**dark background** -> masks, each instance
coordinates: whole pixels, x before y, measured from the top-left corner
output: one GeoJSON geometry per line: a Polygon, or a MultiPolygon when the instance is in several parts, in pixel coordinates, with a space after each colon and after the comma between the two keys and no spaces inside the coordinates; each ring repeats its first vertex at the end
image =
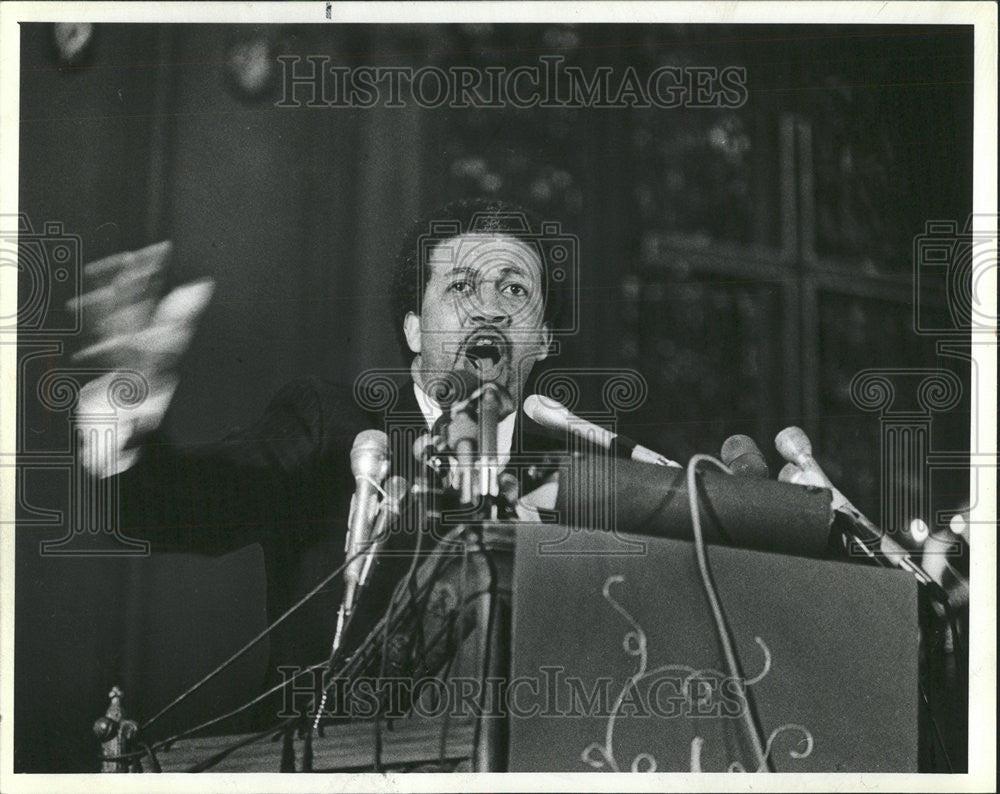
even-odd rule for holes
{"type": "MultiPolygon", "coordinates": [[[[934,337],[914,333],[913,242],[928,220],[964,221],[972,207],[972,28],[745,26],[145,26],[97,25],[89,51],[73,65],[59,61],[50,24],[22,25],[20,208],[37,234],[51,221],[82,240],[81,262],[169,237],[176,247],[170,277],[176,283],[209,273],[218,288],[187,359],[166,428],[176,441],[211,439],[253,418],[282,383],[304,373],[349,382],[364,368],[404,364],[388,309],[386,271],[404,226],[421,212],[461,195],[497,194],[526,203],[580,238],[580,332],[560,340],[562,351],[551,367],[638,368],[650,387],[645,405],[619,418],[625,431],[679,461],[700,450],[715,453],[729,433],[755,436],[776,472],[781,465],[770,441],[778,429],[797,422],[807,430],[830,477],[872,517],[880,516],[880,417],[853,405],[848,388],[855,373],[873,367],[945,367],[966,385],[960,404],[932,417],[931,449],[968,451],[968,365],[937,353],[934,337]],[[280,77],[274,55],[329,54],[337,65],[520,65],[557,52],[589,73],[598,66],[737,65],[748,69],[749,99],[738,109],[332,109],[276,109],[280,77]],[[237,66],[262,51],[276,81],[255,92],[238,88],[237,66]]],[[[66,365],[75,337],[34,333],[21,336],[19,513],[16,604],[15,766],[23,771],[68,771],[97,768],[90,723],[103,712],[111,684],[125,688],[129,713],[145,718],[261,628],[265,615],[260,551],[252,547],[219,559],[161,553],[147,559],[41,556],[38,541],[65,535],[68,521],[36,517],[67,506],[67,472],[41,455],[66,448],[70,411],[43,408],[34,389],[45,372],[66,365]]],[[[262,646],[235,673],[205,688],[198,710],[232,707],[256,690],[268,656],[262,646]]],[[[968,498],[967,469],[935,477],[921,516],[933,527],[968,498]]],[[[947,297],[939,290],[919,296],[922,312],[944,322],[947,297]]],[[[53,287],[52,318],[66,294],[53,287]]],[[[586,388],[581,407],[600,407],[586,388]]],[[[184,711],[163,727],[184,725],[184,711]]]]}

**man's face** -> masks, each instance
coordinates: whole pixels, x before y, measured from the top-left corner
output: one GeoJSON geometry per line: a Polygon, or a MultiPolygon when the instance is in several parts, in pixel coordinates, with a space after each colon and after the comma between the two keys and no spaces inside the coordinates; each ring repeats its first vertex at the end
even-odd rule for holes
{"type": "Polygon", "coordinates": [[[414,377],[421,386],[445,372],[466,374],[477,380],[494,382],[507,389],[519,405],[524,383],[534,363],[547,355],[551,335],[544,321],[544,300],[541,262],[537,253],[520,240],[503,234],[463,234],[437,243],[428,253],[424,266],[431,269],[423,295],[421,315],[409,313],[404,320],[404,330],[409,348],[417,355],[414,364],[414,377]]]}

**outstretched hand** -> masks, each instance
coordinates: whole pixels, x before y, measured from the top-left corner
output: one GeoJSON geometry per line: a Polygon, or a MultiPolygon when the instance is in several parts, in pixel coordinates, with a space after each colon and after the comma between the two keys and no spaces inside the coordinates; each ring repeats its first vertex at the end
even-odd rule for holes
{"type": "Polygon", "coordinates": [[[80,308],[87,340],[84,347],[73,355],[74,361],[84,361],[105,372],[82,387],[76,408],[78,424],[86,431],[88,416],[107,414],[109,389],[117,373],[130,369],[145,380],[148,389],[143,400],[134,406],[116,408],[117,424],[114,444],[98,443],[101,434],[82,432],[81,459],[86,470],[95,476],[107,477],[124,471],[136,461],[140,451],[129,447],[131,437],[156,429],[162,422],[177,385],[176,366],[189,346],[199,319],[210,301],[215,281],[206,278],[181,285],[163,296],[163,271],[172,246],[168,240],[136,251],[119,253],[84,266],[84,276],[88,291],[68,303],[71,309],[80,308]]]}
{"type": "Polygon", "coordinates": [[[80,308],[88,341],[73,357],[75,361],[87,361],[110,371],[128,369],[137,371],[154,384],[170,377],[178,362],[188,348],[200,317],[210,301],[215,285],[212,279],[206,278],[184,284],[162,296],[164,267],[172,247],[168,240],[135,251],[118,253],[85,265],[84,275],[87,292],[69,302],[70,308],[80,308]]]}

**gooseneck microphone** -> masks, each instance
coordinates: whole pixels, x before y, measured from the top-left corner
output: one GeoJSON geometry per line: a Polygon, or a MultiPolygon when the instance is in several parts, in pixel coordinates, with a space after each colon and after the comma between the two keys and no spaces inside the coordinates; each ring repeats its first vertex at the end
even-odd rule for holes
{"type": "Polygon", "coordinates": [[[349,519],[349,527],[345,541],[345,550],[347,562],[344,573],[345,587],[337,623],[334,647],[338,647],[345,619],[353,610],[356,592],[365,561],[363,552],[372,539],[374,518],[378,504],[377,496],[378,490],[388,471],[388,438],[385,432],[373,429],[363,431],[356,436],[350,455],[351,469],[356,481],[356,489],[352,498],[349,519]]]}
{"type": "Polygon", "coordinates": [[[720,456],[721,460],[733,471],[734,475],[758,479],[769,479],[769,469],[763,454],[753,439],[745,435],[737,434],[726,439],[722,446],[720,456]]]}
{"type": "Polygon", "coordinates": [[[404,477],[395,475],[388,479],[384,487],[385,495],[380,506],[379,513],[375,521],[369,545],[363,559],[363,566],[359,577],[358,588],[364,587],[367,583],[374,560],[391,531],[392,525],[399,520],[403,502],[410,492],[410,485],[404,477]]]}
{"type": "Polygon", "coordinates": [[[678,467],[679,464],[641,445],[624,435],[615,433],[574,415],[569,409],[554,399],[537,395],[529,395],[524,402],[524,413],[538,424],[548,429],[560,432],[567,432],[610,451],[620,457],[630,458],[634,461],[656,465],[678,467]]]}
{"type": "Polygon", "coordinates": [[[828,488],[822,477],[818,477],[814,474],[810,474],[800,469],[795,463],[789,462],[780,470],[778,477],[779,482],[794,484],[804,486],[828,488]]]}
{"type": "Polygon", "coordinates": [[[790,426],[779,432],[775,438],[775,446],[780,455],[787,461],[795,465],[803,472],[804,478],[809,484],[821,484],[833,492],[835,510],[838,506],[837,502],[848,503],[845,497],[832,484],[813,456],[811,443],[808,437],[802,429],[796,426],[790,426]]]}
{"type": "Polygon", "coordinates": [[[910,557],[908,551],[867,518],[834,486],[814,458],[810,441],[803,430],[795,426],[791,426],[779,432],[775,439],[776,450],[799,471],[795,471],[786,466],[781,472],[786,481],[825,487],[831,491],[833,510],[846,521],[848,532],[868,556],[875,558],[877,553],[893,565],[910,572],[923,584],[932,586],[937,583],[910,557]]]}

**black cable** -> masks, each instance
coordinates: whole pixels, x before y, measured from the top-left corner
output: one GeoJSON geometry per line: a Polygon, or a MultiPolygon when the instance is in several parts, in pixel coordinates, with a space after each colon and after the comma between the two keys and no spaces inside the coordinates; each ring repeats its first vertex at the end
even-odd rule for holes
{"type": "Polygon", "coordinates": [[[324,662],[320,662],[303,669],[290,678],[270,688],[244,704],[222,715],[210,719],[192,728],[186,729],[163,740],[155,742],[151,747],[158,749],[168,747],[177,741],[187,737],[210,726],[228,719],[258,703],[291,683],[298,677],[314,671],[323,666],[324,662]]]}
{"type": "MultiPolygon", "coordinates": [[[[251,649],[340,575],[350,562],[368,550],[364,550],[348,557],[331,573],[325,577],[311,590],[241,648],[167,704],[140,726],[140,730],[146,730],[165,714],[180,704],[251,649]]],[[[335,661],[337,653],[332,653],[326,663],[317,663],[300,671],[290,678],[274,686],[233,710],[178,733],[147,747],[153,763],[157,763],[154,748],[168,747],[175,742],[242,712],[283,688],[301,676],[325,666],[329,669],[335,661]]],[[[411,579],[415,568],[423,533],[418,533],[416,550],[406,579],[411,579]]],[[[145,754],[142,750],[122,756],[123,759],[140,757],[145,754]]],[[[224,750],[217,754],[220,761],[231,750],[224,750]]],[[[270,728],[256,736],[269,735],[275,731],[270,728]]],[[[395,601],[399,591],[398,587],[392,596],[395,601]]],[[[387,630],[391,621],[386,620],[387,630]]],[[[242,746],[242,742],[231,749],[242,746]]]]}
{"type": "MultiPolygon", "coordinates": [[[[363,669],[364,665],[369,661],[371,657],[365,657],[364,652],[370,651],[383,636],[382,631],[393,628],[391,624],[393,619],[400,623],[404,618],[396,615],[384,615],[375,625],[365,639],[346,661],[345,665],[338,673],[338,677],[348,677],[354,670],[363,669]]],[[[434,566],[418,594],[422,596],[432,588],[438,569],[448,560],[440,555],[434,562],[434,566]]],[[[404,577],[398,582],[391,599],[394,603],[401,595],[407,580],[404,577]]],[[[451,531],[442,542],[447,544],[458,534],[462,528],[451,531]]]]}
{"type": "MultiPolygon", "coordinates": [[[[143,725],[144,729],[169,710],[177,705],[232,663],[335,579],[354,558],[362,551],[344,561],[336,570],[326,577],[301,599],[251,641],[169,704],[143,725]]],[[[239,707],[155,743],[150,749],[167,747],[179,740],[238,714],[292,683],[301,676],[327,666],[336,656],[332,655],[327,661],[314,664],[300,671],[290,678],[272,687],[239,707]]],[[[390,633],[392,618],[392,606],[402,593],[403,585],[408,585],[415,571],[423,534],[418,532],[416,549],[408,572],[394,590],[385,621],[385,638],[390,633]]],[[[236,749],[254,740],[252,736],[249,740],[240,740],[231,747],[225,748],[192,771],[198,771],[214,764],[236,749]]],[[[297,717],[255,734],[256,739],[277,733],[295,721],[297,717]]],[[[122,759],[140,757],[145,753],[138,751],[121,757],[122,759]]],[[[376,740],[381,743],[380,732],[376,740]]],[[[383,652],[383,664],[386,657],[383,652]]]]}
{"type": "Polygon", "coordinates": [[[161,768],[159,761],[153,748],[145,743],[141,743],[141,747],[145,750],[149,757],[153,773],[161,773],[161,768]]]}
{"type": "MultiPolygon", "coordinates": [[[[166,739],[156,742],[152,747],[161,748],[170,745],[179,740],[222,721],[228,719],[260,702],[272,694],[289,685],[301,676],[324,667],[328,664],[329,660],[322,662],[316,663],[299,671],[290,678],[268,689],[242,705],[222,715],[213,718],[198,725],[175,734],[166,739]]],[[[292,608],[296,609],[304,602],[300,602],[292,608]]],[[[340,572],[339,568],[332,576],[336,576],[340,572]]],[[[314,591],[305,598],[307,598],[316,593],[314,591]]],[[[322,587],[322,582],[317,588],[322,587]]]]}
{"type": "MultiPolygon", "coordinates": [[[[422,546],[423,534],[423,527],[418,527],[415,546],[410,565],[402,580],[394,591],[387,609],[378,678],[379,683],[384,680],[392,613],[397,596],[403,589],[402,585],[405,581],[405,588],[409,589],[417,564],[422,546]]],[[[382,700],[378,697],[376,709],[374,731],[374,745],[373,766],[375,772],[382,772],[381,756],[382,752],[382,700]]]]}
{"type": "MultiPolygon", "coordinates": [[[[731,635],[711,573],[701,526],[695,476],[698,465],[703,462],[709,462],[731,475],[730,468],[711,456],[700,454],[692,457],[687,465],[687,484],[696,558],[703,589],[708,600],[717,637],[722,648],[724,659],[730,678],[737,681],[745,681],[731,635]]],[[[748,687],[745,693],[746,707],[741,714],[745,732],[755,756],[758,766],[756,771],[774,772],[759,726],[759,720],[748,687]]]]}
{"type": "Polygon", "coordinates": [[[365,552],[359,552],[348,558],[303,597],[241,648],[165,706],[140,726],[140,730],[146,730],[156,721],[170,710],[174,708],[213,678],[233,663],[267,636],[279,625],[325,588],[332,581],[339,576],[351,561],[365,552]]]}
{"type": "MultiPolygon", "coordinates": [[[[466,607],[466,580],[468,573],[468,545],[463,542],[460,574],[459,575],[459,589],[456,611],[447,625],[449,650],[453,649],[454,657],[457,661],[455,673],[456,678],[460,677],[461,671],[461,652],[460,647],[463,640],[464,615],[466,607]],[[454,644],[456,620],[458,624],[459,642],[454,644]]],[[[442,726],[439,743],[439,764],[444,765],[447,752],[447,740],[450,727],[451,709],[450,705],[446,711],[442,726]]]]}
{"type": "Polygon", "coordinates": [[[489,573],[489,580],[488,591],[490,595],[490,603],[487,621],[481,677],[482,689],[477,707],[477,712],[474,728],[472,745],[474,754],[481,738],[481,730],[483,713],[485,709],[484,705],[488,683],[489,669],[492,651],[492,641],[496,618],[499,608],[496,589],[498,578],[495,562],[480,535],[476,540],[486,561],[489,573]]]}
{"type": "Polygon", "coordinates": [[[261,740],[280,734],[293,724],[299,717],[293,717],[276,726],[271,727],[262,731],[244,738],[224,748],[208,758],[189,767],[185,772],[192,773],[203,772],[214,766],[237,750],[261,740]]]}
{"type": "Polygon", "coordinates": [[[921,698],[927,712],[934,736],[944,757],[946,764],[949,773],[954,773],[954,768],[933,709],[923,683],[918,676],[918,687],[921,698]]]}

